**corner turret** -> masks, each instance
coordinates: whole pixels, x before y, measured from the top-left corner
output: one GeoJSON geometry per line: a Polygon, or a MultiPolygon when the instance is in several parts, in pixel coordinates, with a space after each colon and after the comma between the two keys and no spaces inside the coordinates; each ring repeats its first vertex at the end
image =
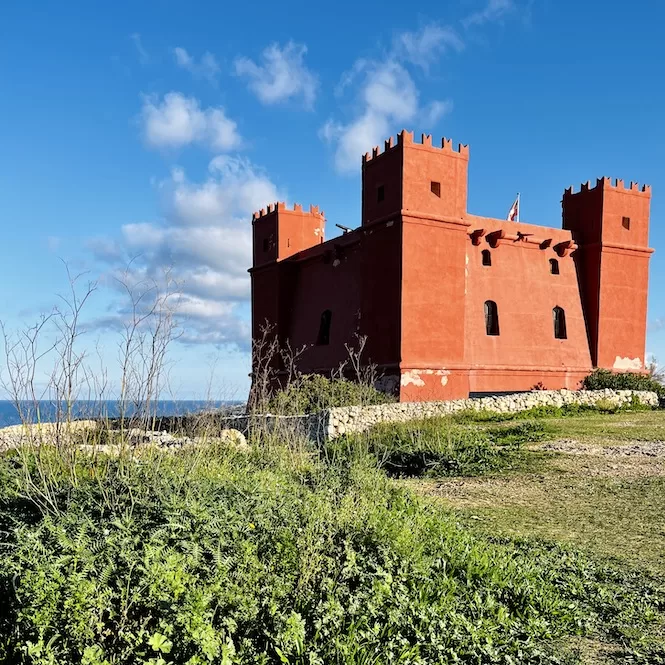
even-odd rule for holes
{"type": "Polygon", "coordinates": [[[649,258],[653,250],[648,247],[651,188],[632,182],[627,187],[623,180],[598,179],[593,187],[590,182],[583,183],[579,192],[574,192],[572,187],[566,190],[563,197],[563,228],[571,231],[573,238],[579,249],[573,254],[577,270],[593,366],[616,370],[644,371],[645,367],[645,352],[649,258]]]}
{"type": "Polygon", "coordinates": [[[293,209],[289,209],[283,202],[267,205],[267,210],[263,209],[253,214],[252,220],[253,230],[253,264],[254,268],[273,262],[280,261],[299,252],[324,242],[325,226],[325,217],[323,211],[319,211],[318,206],[310,206],[309,211],[304,211],[302,205],[294,204],[293,209]]]}

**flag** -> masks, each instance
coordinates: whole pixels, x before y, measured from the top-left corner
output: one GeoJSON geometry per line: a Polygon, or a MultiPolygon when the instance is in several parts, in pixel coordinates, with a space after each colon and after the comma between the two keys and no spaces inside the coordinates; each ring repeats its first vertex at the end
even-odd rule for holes
{"type": "Polygon", "coordinates": [[[519,220],[520,195],[518,194],[516,199],[511,208],[508,214],[507,220],[509,221],[518,222],[519,220]]]}

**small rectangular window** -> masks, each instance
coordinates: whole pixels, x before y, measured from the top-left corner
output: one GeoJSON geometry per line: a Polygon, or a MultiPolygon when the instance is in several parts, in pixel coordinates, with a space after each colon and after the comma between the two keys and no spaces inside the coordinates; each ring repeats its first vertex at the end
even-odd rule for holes
{"type": "Polygon", "coordinates": [[[630,228],[630,223],[631,221],[629,217],[625,217],[625,215],[622,219],[622,225],[624,229],[629,230],[630,228]]]}
{"type": "Polygon", "coordinates": [[[264,238],[263,241],[263,251],[266,252],[268,251],[270,246],[270,242],[269,238],[264,238]]]}
{"type": "Polygon", "coordinates": [[[385,192],[384,185],[380,185],[377,189],[377,202],[381,202],[384,200],[385,196],[385,192]]]}
{"type": "Polygon", "coordinates": [[[441,196],[441,186],[440,182],[431,181],[431,192],[440,198],[441,196]]]}

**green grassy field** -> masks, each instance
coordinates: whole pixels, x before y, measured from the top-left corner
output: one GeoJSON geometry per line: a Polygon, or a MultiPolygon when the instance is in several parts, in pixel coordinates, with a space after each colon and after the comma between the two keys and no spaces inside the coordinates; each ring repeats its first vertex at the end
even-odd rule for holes
{"type": "MultiPolygon", "coordinates": [[[[576,545],[665,573],[665,446],[660,456],[621,454],[621,448],[635,448],[638,452],[640,444],[665,440],[665,411],[655,411],[543,419],[544,433],[541,441],[528,447],[538,459],[535,468],[497,473],[482,477],[421,480],[408,481],[420,491],[442,499],[470,523],[498,534],[542,537],[576,545]],[[564,441],[567,452],[546,452],[555,441],[564,441]],[[603,454],[603,448],[612,447],[612,454],[603,454]]],[[[485,430],[496,430],[506,427],[506,423],[475,423],[475,427],[485,430]]]]}
{"type": "Polygon", "coordinates": [[[211,443],[177,450],[93,454],[73,448],[24,450],[0,456],[0,662],[10,665],[238,665],[244,663],[293,665],[480,664],[665,663],[664,457],[620,454],[616,447],[658,446],[665,413],[638,412],[607,415],[501,419],[480,414],[379,428],[365,435],[343,439],[319,450],[304,440],[263,435],[253,438],[249,451],[211,443]]]}
{"type": "MultiPolygon", "coordinates": [[[[586,551],[600,560],[608,559],[624,570],[641,570],[665,580],[665,445],[659,446],[665,439],[665,411],[588,414],[576,417],[545,418],[541,422],[544,431],[537,442],[528,445],[527,463],[482,476],[415,479],[400,481],[420,493],[453,510],[462,524],[472,532],[488,537],[494,536],[560,543],[586,551]]],[[[587,663],[631,662],[614,640],[582,638],[569,642],[576,645],[581,661],[587,663]]],[[[497,432],[512,426],[510,422],[474,422],[471,426],[485,432],[497,432]]],[[[665,643],[665,628],[662,616],[653,628],[654,639],[665,643]]]]}

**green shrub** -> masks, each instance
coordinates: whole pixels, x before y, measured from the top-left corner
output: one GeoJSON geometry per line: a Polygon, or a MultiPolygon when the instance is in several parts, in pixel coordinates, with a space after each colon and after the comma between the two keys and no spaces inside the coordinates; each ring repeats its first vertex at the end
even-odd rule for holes
{"type": "Polygon", "coordinates": [[[267,409],[272,413],[287,415],[309,414],[335,407],[382,404],[394,401],[393,397],[377,390],[374,386],[338,378],[331,379],[318,374],[311,374],[300,377],[284,389],[277,392],[268,402],[267,409]]]}
{"type": "Polygon", "coordinates": [[[400,477],[419,476],[476,476],[519,465],[525,459],[520,446],[524,443],[541,440],[544,430],[541,424],[527,422],[494,430],[483,431],[472,428],[458,426],[445,417],[440,417],[403,423],[379,424],[367,432],[350,435],[327,445],[328,454],[352,455],[358,451],[371,455],[388,475],[400,477]]]}
{"type": "Polygon", "coordinates": [[[648,375],[626,372],[614,372],[604,369],[596,369],[583,380],[583,387],[588,390],[614,389],[615,390],[628,390],[651,391],[656,392],[661,399],[665,399],[665,385],[648,375]]]}
{"type": "Polygon", "coordinates": [[[185,665],[259,663],[327,664],[440,663],[562,663],[561,637],[585,634],[619,643],[633,662],[656,662],[665,656],[662,643],[649,642],[645,634],[665,605],[665,595],[659,581],[644,574],[630,574],[569,550],[532,543],[491,539],[466,532],[450,514],[394,486],[361,455],[326,466],[310,453],[296,456],[269,449],[243,454],[219,448],[134,458],[78,457],[73,465],[56,451],[42,450],[34,457],[0,458],[0,529],[3,535],[0,568],[0,663],[44,665],[185,665]]]}

